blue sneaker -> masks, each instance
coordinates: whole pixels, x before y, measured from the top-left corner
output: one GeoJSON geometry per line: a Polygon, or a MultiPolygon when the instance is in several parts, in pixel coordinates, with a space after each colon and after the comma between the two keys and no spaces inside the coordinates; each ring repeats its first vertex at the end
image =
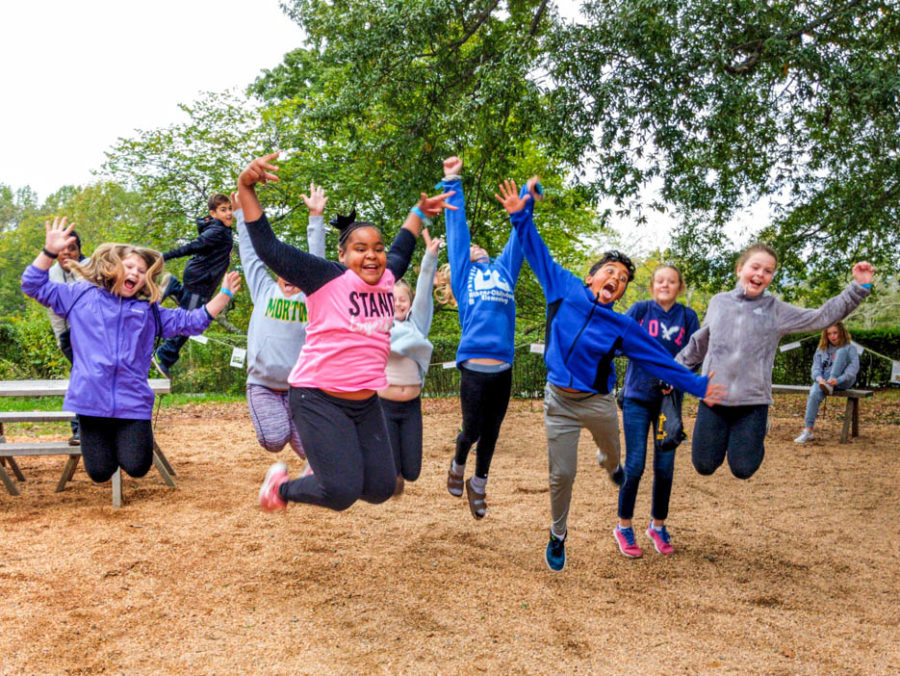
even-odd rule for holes
{"type": "Polygon", "coordinates": [[[565,547],[564,543],[566,538],[564,537],[561,539],[554,535],[551,530],[545,554],[545,559],[548,566],[552,571],[558,572],[563,570],[566,562],[565,547]]]}

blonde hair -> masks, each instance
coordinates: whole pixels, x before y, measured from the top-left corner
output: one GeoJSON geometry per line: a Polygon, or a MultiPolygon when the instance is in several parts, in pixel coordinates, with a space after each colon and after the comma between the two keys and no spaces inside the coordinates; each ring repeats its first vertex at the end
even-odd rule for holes
{"type": "Polygon", "coordinates": [[[161,294],[157,280],[163,269],[164,262],[162,256],[158,251],[141,247],[137,247],[127,244],[105,243],[97,247],[89,260],[84,264],[73,261],[69,264],[83,279],[116,295],[121,295],[125,274],[123,260],[133,255],[140,257],[145,263],[147,268],[145,285],[136,291],[133,297],[153,303],[158,301],[161,294]]]}
{"type": "Polygon", "coordinates": [[[818,346],[818,349],[824,351],[828,349],[830,343],[827,336],[828,330],[833,327],[837,327],[839,331],[839,343],[835,347],[843,347],[851,343],[851,337],[843,322],[839,321],[824,329],[822,332],[818,346]]]}
{"type": "Polygon", "coordinates": [[[414,299],[415,293],[411,285],[406,279],[400,279],[395,282],[394,286],[402,288],[406,290],[410,299],[410,303],[414,299]]]}
{"type": "Polygon", "coordinates": [[[777,268],[778,262],[778,258],[777,254],[773,248],[763,243],[754,243],[742,252],[736,263],[735,272],[737,275],[742,267],[751,256],[756,253],[764,253],[770,255],[774,260],[777,268]]]}
{"type": "Polygon", "coordinates": [[[453,293],[451,285],[451,269],[449,263],[445,263],[436,271],[433,294],[435,299],[439,304],[455,308],[459,306],[453,293]]]}

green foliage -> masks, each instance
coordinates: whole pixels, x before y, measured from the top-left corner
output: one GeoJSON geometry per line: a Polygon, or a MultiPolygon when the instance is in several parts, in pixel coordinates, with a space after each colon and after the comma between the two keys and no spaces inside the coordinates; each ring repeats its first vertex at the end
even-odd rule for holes
{"type": "Polygon", "coordinates": [[[68,377],[69,364],[57,346],[45,309],[34,302],[30,302],[23,316],[0,322],[0,379],[47,379],[68,377]]]}

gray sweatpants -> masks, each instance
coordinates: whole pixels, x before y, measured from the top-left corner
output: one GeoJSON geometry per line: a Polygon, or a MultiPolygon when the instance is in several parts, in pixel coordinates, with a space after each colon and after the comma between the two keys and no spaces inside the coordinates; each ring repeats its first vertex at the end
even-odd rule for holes
{"type": "Polygon", "coordinates": [[[602,465],[611,476],[619,464],[620,450],[617,410],[613,394],[570,393],[547,383],[545,389],[544,412],[545,428],[548,444],[549,480],[553,532],[561,536],[567,532],[567,520],[577,465],[578,444],[582,428],[588,428],[603,457],[602,465]]]}

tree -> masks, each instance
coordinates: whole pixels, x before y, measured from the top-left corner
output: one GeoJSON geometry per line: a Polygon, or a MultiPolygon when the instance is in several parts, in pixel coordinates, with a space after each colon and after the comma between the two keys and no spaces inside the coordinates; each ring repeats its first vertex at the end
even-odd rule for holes
{"type": "Polygon", "coordinates": [[[638,217],[642,215],[641,188],[659,177],[666,208],[677,211],[684,221],[674,242],[692,277],[718,289],[724,287],[736,253],[721,229],[736,209],[761,198],[774,200],[775,219],[758,233],[781,253],[785,281],[813,280],[820,294],[835,292],[853,261],[866,257],[882,267],[893,266],[900,252],[900,235],[896,227],[900,197],[900,14],[895,3],[877,0],[843,0],[836,3],[748,0],[591,0],[583,5],[584,21],[556,31],[546,57],[555,82],[551,97],[552,129],[562,145],[559,151],[573,164],[590,159],[581,175],[597,194],[609,194],[638,217]]]}

